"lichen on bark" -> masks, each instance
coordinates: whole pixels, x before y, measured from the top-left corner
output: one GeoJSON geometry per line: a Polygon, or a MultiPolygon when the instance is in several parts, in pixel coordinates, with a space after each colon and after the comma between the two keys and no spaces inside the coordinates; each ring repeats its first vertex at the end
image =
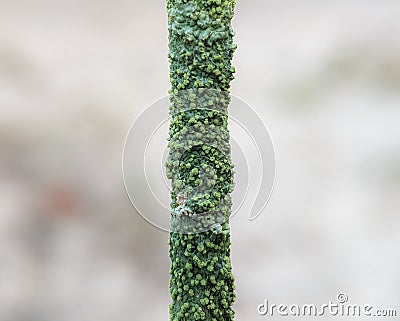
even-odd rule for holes
{"type": "Polygon", "coordinates": [[[170,113],[172,117],[169,129],[169,153],[166,165],[167,176],[172,180],[171,203],[171,229],[169,242],[171,263],[170,274],[170,292],[172,300],[170,307],[170,321],[202,320],[211,321],[233,320],[234,314],[232,307],[235,299],[234,286],[230,256],[230,237],[229,218],[231,211],[231,194],[234,184],[229,139],[228,120],[229,90],[234,71],[231,62],[236,46],[233,42],[234,33],[231,24],[236,1],[210,0],[167,0],[169,41],[170,79],[171,83],[170,98],[170,113]]]}

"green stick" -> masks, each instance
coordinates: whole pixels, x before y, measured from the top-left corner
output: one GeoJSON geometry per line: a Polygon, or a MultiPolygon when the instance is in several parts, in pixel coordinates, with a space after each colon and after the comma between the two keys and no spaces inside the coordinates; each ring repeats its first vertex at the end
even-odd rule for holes
{"type": "Polygon", "coordinates": [[[236,46],[233,42],[234,33],[231,26],[235,1],[211,0],[167,0],[168,17],[171,94],[169,148],[169,155],[166,165],[168,178],[172,179],[171,206],[171,229],[169,242],[171,263],[170,292],[172,300],[170,307],[170,321],[186,320],[226,321],[234,319],[233,303],[235,299],[234,286],[234,278],[231,271],[229,218],[231,211],[231,193],[233,189],[233,168],[230,151],[227,108],[229,103],[229,90],[234,71],[231,62],[236,46]]]}

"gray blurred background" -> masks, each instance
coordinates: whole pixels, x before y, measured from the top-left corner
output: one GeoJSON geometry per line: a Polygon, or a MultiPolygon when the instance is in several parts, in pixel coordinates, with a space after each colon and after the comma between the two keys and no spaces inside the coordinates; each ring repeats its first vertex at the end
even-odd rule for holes
{"type": "MultiPolygon", "coordinates": [[[[167,21],[164,1],[104,0],[0,0],[0,321],[45,321],[168,320],[168,289],[169,267],[167,235],[146,223],[131,207],[122,183],[121,162],[123,143],[131,122],[153,101],[166,94],[169,88],[167,53],[167,21]]],[[[277,177],[275,190],[264,214],[254,222],[247,222],[246,213],[236,215],[232,222],[232,259],[237,288],[237,320],[262,320],[256,309],[266,298],[275,303],[329,303],[340,292],[348,293],[350,303],[372,304],[378,308],[400,308],[400,260],[399,256],[400,226],[400,2],[396,0],[338,0],[334,1],[238,0],[234,22],[238,47],[234,60],[237,71],[231,93],[247,101],[262,117],[271,132],[277,155],[277,177]]]]}

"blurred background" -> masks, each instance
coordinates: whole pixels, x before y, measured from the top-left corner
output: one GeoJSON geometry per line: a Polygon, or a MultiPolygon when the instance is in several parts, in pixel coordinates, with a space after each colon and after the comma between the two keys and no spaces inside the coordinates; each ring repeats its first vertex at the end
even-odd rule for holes
{"type": "MultiPolygon", "coordinates": [[[[123,143],[131,123],[148,105],[168,92],[167,29],[165,1],[105,0],[0,0],[0,321],[43,321],[168,320],[169,280],[168,235],[147,224],[133,209],[123,187],[121,165],[123,143]]],[[[232,219],[232,259],[237,288],[236,320],[261,320],[267,318],[258,315],[256,307],[266,299],[277,304],[329,303],[340,292],[347,293],[350,303],[369,304],[381,308],[400,308],[400,259],[399,255],[400,221],[400,2],[396,0],[338,0],[334,1],[238,0],[234,22],[238,47],[234,60],[237,71],[231,93],[245,100],[261,115],[273,138],[277,157],[277,181],[271,200],[263,215],[253,222],[248,222],[246,212],[232,219]]]]}

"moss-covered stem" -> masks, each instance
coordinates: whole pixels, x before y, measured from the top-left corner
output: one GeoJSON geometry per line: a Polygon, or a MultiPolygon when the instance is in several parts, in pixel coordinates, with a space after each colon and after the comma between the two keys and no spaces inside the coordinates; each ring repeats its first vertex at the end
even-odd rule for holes
{"type": "Polygon", "coordinates": [[[231,269],[229,216],[231,211],[231,200],[230,193],[233,188],[233,173],[230,152],[227,109],[229,101],[229,90],[234,71],[231,62],[235,47],[231,22],[236,1],[210,0],[167,0],[169,39],[169,50],[171,93],[171,116],[169,143],[169,156],[166,164],[168,177],[172,179],[171,206],[171,229],[169,242],[171,263],[170,292],[172,300],[170,307],[170,321],[182,320],[231,321],[234,317],[232,306],[235,299],[234,280],[231,269]]]}

